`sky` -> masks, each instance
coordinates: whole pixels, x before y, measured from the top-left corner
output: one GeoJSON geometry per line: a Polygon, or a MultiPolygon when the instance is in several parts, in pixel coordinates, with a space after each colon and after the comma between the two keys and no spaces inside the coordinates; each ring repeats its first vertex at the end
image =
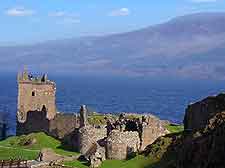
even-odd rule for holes
{"type": "Polygon", "coordinates": [[[0,45],[8,45],[34,43],[50,40],[63,39],[84,36],[96,36],[117,33],[126,32],[165,22],[175,17],[193,13],[206,12],[225,12],[225,0],[0,0],[0,45]]]}

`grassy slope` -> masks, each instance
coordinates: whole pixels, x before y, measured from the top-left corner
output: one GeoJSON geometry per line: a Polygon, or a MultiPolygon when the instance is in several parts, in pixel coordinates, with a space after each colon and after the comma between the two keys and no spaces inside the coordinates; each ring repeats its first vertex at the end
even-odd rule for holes
{"type": "MultiPolygon", "coordinates": [[[[68,151],[61,149],[61,142],[43,133],[35,133],[25,136],[17,136],[11,137],[5,140],[0,142],[0,160],[7,159],[24,159],[29,160],[38,158],[39,151],[43,148],[49,148],[53,149],[57,153],[63,155],[77,155],[77,153],[68,151]],[[34,138],[36,142],[31,145],[26,145],[26,142],[33,140],[34,138]]],[[[162,154],[166,151],[167,146],[171,143],[171,138],[164,138],[157,143],[153,144],[151,149],[152,153],[145,157],[141,155],[134,158],[126,161],[110,160],[104,161],[101,168],[112,168],[116,167],[121,168],[155,168],[159,167],[157,162],[161,159],[162,154]]],[[[66,162],[65,164],[69,166],[73,166],[79,168],[88,168],[85,164],[78,161],[73,162],[66,162]]],[[[183,131],[183,126],[178,126],[168,125],[167,128],[169,131],[175,133],[183,131]]]]}
{"type": "Polygon", "coordinates": [[[0,160],[18,159],[25,160],[32,160],[37,158],[38,157],[39,151],[32,150],[28,150],[19,148],[10,148],[0,147],[0,160]]]}
{"type": "Polygon", "coordinates": [[[167,125],[166,127],[170,132],[171,133],[178,133],[183,131],[184,130],[184,126],[182,125],[167,125]]]}
{"type": "MultiPolygon", "coordinates": [[[[150,165],[153,165],[155,161],[152,159],[148,157],[146,157],[139,155],[141,156],[137,156],[134,158],[126,161],[116,160],[108,160],[104,161],[100,168],[143,168],[150,165]]],[[[82,163],[78,161],[73,161],[75,162],[66,162],[64,163],[65,165],[80,168],[88,168],[88,166],[83,163],[82,163]]],[[[151,168],[150,166],[149,168],[151,168]]]]}
{"type": "Polygon", "coordinates": [[[21,158],[24,159],[36,159],[38,155],[40,150],[44,148],[50,148],[54,150],[55,152],[59,154],[68,156],[73,155],[77,155],[77,153],[68,151],[61,149],[61,142],[43,133],[33,133],[33,134],[18,136],[11,137],[5,140],[0,142],[0,159],[8,159],[12,158],[17,159],[21,158]],[[34,143],[30,145],[26,145],[27,142],[32,141],[32,140],[36,141],[34,143]]]}

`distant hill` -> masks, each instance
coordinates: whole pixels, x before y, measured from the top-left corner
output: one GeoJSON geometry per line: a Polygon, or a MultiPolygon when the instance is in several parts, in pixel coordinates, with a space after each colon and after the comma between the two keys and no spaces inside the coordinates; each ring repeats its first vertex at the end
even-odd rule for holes
{"type": "Polygon", "coordinates": [[[113,74],[117,74],[133,76],[139,75],[152,76],[176,76],[198,78],[209,78],[224,79],[225,75],[225,13],[199,13],[175,18],[166,23],[148,27],[140,30],[119,34],[97,37],[87,37],[44,42],[39,44],[27,46],[5,47],[0,47],[0,61],[1,65],[0,70],[17,70],[24,65],[29,65],[29,67],[35,70],[42,70],[51,72],[70,73],[113,74]]]}

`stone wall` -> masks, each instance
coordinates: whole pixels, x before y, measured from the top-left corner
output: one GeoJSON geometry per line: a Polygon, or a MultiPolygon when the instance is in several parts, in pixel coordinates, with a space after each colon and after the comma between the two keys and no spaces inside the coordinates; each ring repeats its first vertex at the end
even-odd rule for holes
{"type": "Polygon", "coordinates": [[[163,136],[168,132],[166,130],[164,124],[161,120],[154,116],[148,116],[146,119],[146,121],[142,123],[142,127],[141,140],[141,150],[144,150],[146,146],[153,143],[158,137],[163,136]]]}
{"type": "Polygon", "coordinates": [[[25,122],[22,123],[17,120],[16,135],[31,134],[29,133],[38,132],[46,132],[44,133],[49,134],[49,126],[50,122],[46,117],[46,112],[38,111],[29,111],[27,114],[27,118],[25,122]]]}
{"type": "Polygon", "coordinates": [[[138,132],[132,132],[130,131],[122,132],[118,130],[112,130],[112,131],[108,137],[107,138],[106,153],[107,159],[113,159],[120,160],[127,159],[128,156],[135,152],[137,152],[140,146],[140,141],[138,132]]]}
{"type": "Polygon", "coordinates": [[[66,136],[73,132],[75,129],[80,127],[79,116],[75,114],[68,114],[70,113],[65,114],[61,113],[57,113],[56,117],[52,120],[50,120],[49,131],[51,135],[58,138],[58,139],[62,139],[66,136]]]}
{"type": "Polygon", "coordinates": [[[216,96],[210,96],[203,100],[193,104],[191,104],[187,107],[184,119],[184,128],[187,130],[195,130],[203,128],[209,123],[209,119],[216,115],[216,114],[221,112],[225,110],[225,94],[220,94],[216,96]]]}
{"type": "Polygon", "coordinates": [[[25,122],[27,118],[27,113],[30,111],[43,111],[41,110],[47,111],[46,116],[49,120],[54,118],[56,114],[55,97],[56,88],[54,83],[39,83],[28,81],[19,81],[18,86],[18,112],[17,114],[19,123],[20,122],[25,122]]]}
{"type": "Polygon", "coordinates": [[[107,131],[106,128],[97,128],[90,126],[87,126],[80,128],[79,133],[80,131],[80,151],[82,155],[86,155],[86,154],[90,149],[94,145],[97,143],[102,143],[99,141],[104,140],[104,139],[107,135],[107,131]]]}
{"type": "Polygon", "coordinates": [[[49,135],[61,140],[69,144],[73,141],[72,138],[76,139],[75,138],[76,129],[79,128],[79,118],[77,115],[71,114],[66,114],[58,113],[53,120],[48,120],[46,117],[46,112],[36,111],[33,112],[31,111],[27,113],[27,118],[26,122],[22,123],[21,123],[17,121],[17,135],[27,134],[35,132],[44,132],[49,135]]]}

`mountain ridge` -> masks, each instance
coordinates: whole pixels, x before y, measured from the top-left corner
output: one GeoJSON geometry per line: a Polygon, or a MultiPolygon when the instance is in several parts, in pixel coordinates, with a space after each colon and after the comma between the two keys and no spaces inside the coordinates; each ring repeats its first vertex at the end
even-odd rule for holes
{"type": "Polygon", "coordinates": [[[134,31],[97,37],[84,37],[49,41],[33,45],[8,47],[0,47],[0,62],[3,66],[0,69],[2,71],[9,69],[15,71],[26,65],[31,69],[39,71],[41,70],[53,72],[103,74],[109,74],[136,76],[172,76],[198,78],[203,78],[224,79],[225,73],[225,68],[223,68],[223,61],[225,61],[225,50],[223,46],[225,45],[225,13],[197,13],[178,17],[164,23],[134,31]]]}

